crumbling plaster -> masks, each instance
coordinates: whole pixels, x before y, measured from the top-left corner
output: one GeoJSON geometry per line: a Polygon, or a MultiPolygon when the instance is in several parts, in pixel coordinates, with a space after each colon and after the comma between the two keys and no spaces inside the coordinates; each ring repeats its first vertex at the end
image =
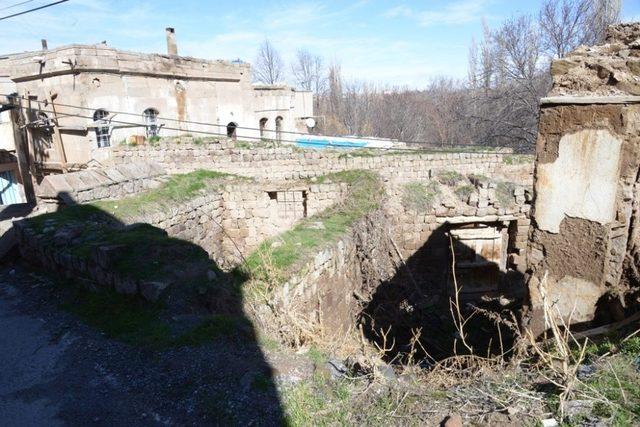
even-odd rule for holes
{"type": "Polygon", "coordinates": [[[564,135],[560,141],[558,158],[553,163],[540,163],[537,170],[536,189],[538,196],[536,200],[536,220],[539,229],[558,234],[563,219],[567,216],[595,221],[601,224],[609,223],[615,219],[615,206],[622,141],[606,130],[585,129],[571,134],[564,135]],[[596,169],[598,174],[593,174],[596,169]]]}

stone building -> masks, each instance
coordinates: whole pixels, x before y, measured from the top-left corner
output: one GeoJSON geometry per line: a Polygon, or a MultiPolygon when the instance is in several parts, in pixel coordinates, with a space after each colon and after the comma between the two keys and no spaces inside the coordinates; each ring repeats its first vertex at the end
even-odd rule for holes
{"type": "Polygon", "coordinates": [[[55,171],[76,169],[102,163],[109,157],[110,147],[135,137],[138,141],[158,135],[165,136],[191,134],[195,137],[213,135],[243,139],[286,139],[286,132],[307,132],[313,113],[312,93],[295,90],[287,86],[255,86],[252,82],[251,65],[242,62],[214,61],[179,56],[173,29],[167,28],[168,53],[164,55],[127,52],[103,44],[91,45],[71,45],[48,50],[45,42],[41,51],[9,55],[0,59],[0,76],[6,76],[2,94],[16,93],[27,125],[30,160],[42,175],[55,171]]]}

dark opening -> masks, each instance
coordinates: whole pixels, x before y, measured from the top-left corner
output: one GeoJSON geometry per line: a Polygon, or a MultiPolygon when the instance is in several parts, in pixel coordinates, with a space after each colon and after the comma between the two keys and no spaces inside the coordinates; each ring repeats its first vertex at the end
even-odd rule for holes
{"type": "Polygon", "coordinates": [[[306,219],[308,212],[307,206],[308,200],[308,195],[307,191],[303,191],[302,193],[303,197],[303,217],[305,217],[306,219]]]}
{"type": "Polygon", "coordinates": [[[268,119],[266,118],[262,118],[259,122],[260,137],[263,138],[265,137],[265,132],[266,126],[268,119]]]}
{"type": "Polygon", "coordinates": [[[270,199],[271,200],[277,200],[277,192],[275,191],[271,191],[267,192],[268,195],[270,199]]]}
{"type": "Polygon", "coordinates": [[[282,126],[283,118],[279,116],[276,119],[275,125],[276,135],[276,140],[279,142],[283,141],[282,140],[282,126]]]}
{"type": "Polygon", "coordinates": [[[227,137],[231,138],[235,140],[237,137],[237,124],[233,122],[230,122],[227,126],[227,137]]]}

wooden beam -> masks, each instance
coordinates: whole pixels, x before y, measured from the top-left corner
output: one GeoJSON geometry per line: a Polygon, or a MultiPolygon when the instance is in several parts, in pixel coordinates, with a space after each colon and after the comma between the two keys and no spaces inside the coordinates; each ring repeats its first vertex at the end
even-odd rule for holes
{"type": "Polygon", "coordinates": [[[67,161],[66,155],[59,127],[58,119],[53,99],[57,97],[57,93],[49,92],[47,99],[51,106],[53,114],[53,119],[55,120],[54,133],[54,140],[59,157],[63,173],[66,173],[68,170],[66,165],[67,161]]]}
{"type": "Polygon", "coordinates": [[[18,98],[18,108],[11,110],[11,125],[13,129],[14,141],[16,152],[18,170],[25,194],[28,203],[35,203],[36,199],[33,182],[34,175],[30,171],[31,167],[30,162],[31,154],[29,149],[28,136],[29,132],[25,127],[24,131],[20,129],[20,118],[22,115],[22,101],[18,98]]]}
{"type": "Polygon", "coordinates": [[[540,102],[540,106],[555,105],[578,105],[601,104],[633,104],[640,103],[640,96],[623,95],[601,96],[592,95],[590,96],[558,96],[542,98],[540,102]]]}

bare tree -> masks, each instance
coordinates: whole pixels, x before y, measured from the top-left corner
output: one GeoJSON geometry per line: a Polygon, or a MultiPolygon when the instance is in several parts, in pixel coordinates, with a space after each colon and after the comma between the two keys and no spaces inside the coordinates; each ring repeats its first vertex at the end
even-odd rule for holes
{"type": "Polygon", "coordinates": [[[560,58],[564,57],[567,53],[583,43],[585,37],[584,30],[589,17],[591,0],[563,0],[560,2],[556,0],[546,0],[543,4],[539,14],[539,22],[542,32],[545,47],[551,55],[560,58]]]}
{"type": "Polygon", "coordinates": [[[254,79],[258,82],[266,84],[274,84],[280,82],[284,79],[284,63],[281,56],[268,39],[265,39],[259,49],[254,70],[254,79]]]}
{"type": "Polygon", "coordinates": [[[313,54],[307,50],[302,49],[297,51],[295,62],[292,66],[292,73],[299,88],[310,91],[312,91],[317,94],[321,93],[325,87],[324,66],[322,57],[313,54]]]}
{"type": "Polygon", "coordinates": [[[620,22],[621,16],[621,0],[591,0],[591,12],[585,39],[585,44],[596,44],[605,41],[607,28],[610,25],[620,22]]]}
{"type": "Polygon", "coordinates": [[[551,56],[561,58],[582,44],[595,44],[604,41],[607,27],[619,21],[621,10],[621,0],[545,0],[539,14],[539,23],[545,47],[551,56]]]}
{"type": "Polygon", "coordinates": [[[470,87],[475,89],[478,85],[478,45],[473,37],[469,48],[468,61],[468,79],[470,87]]]}

